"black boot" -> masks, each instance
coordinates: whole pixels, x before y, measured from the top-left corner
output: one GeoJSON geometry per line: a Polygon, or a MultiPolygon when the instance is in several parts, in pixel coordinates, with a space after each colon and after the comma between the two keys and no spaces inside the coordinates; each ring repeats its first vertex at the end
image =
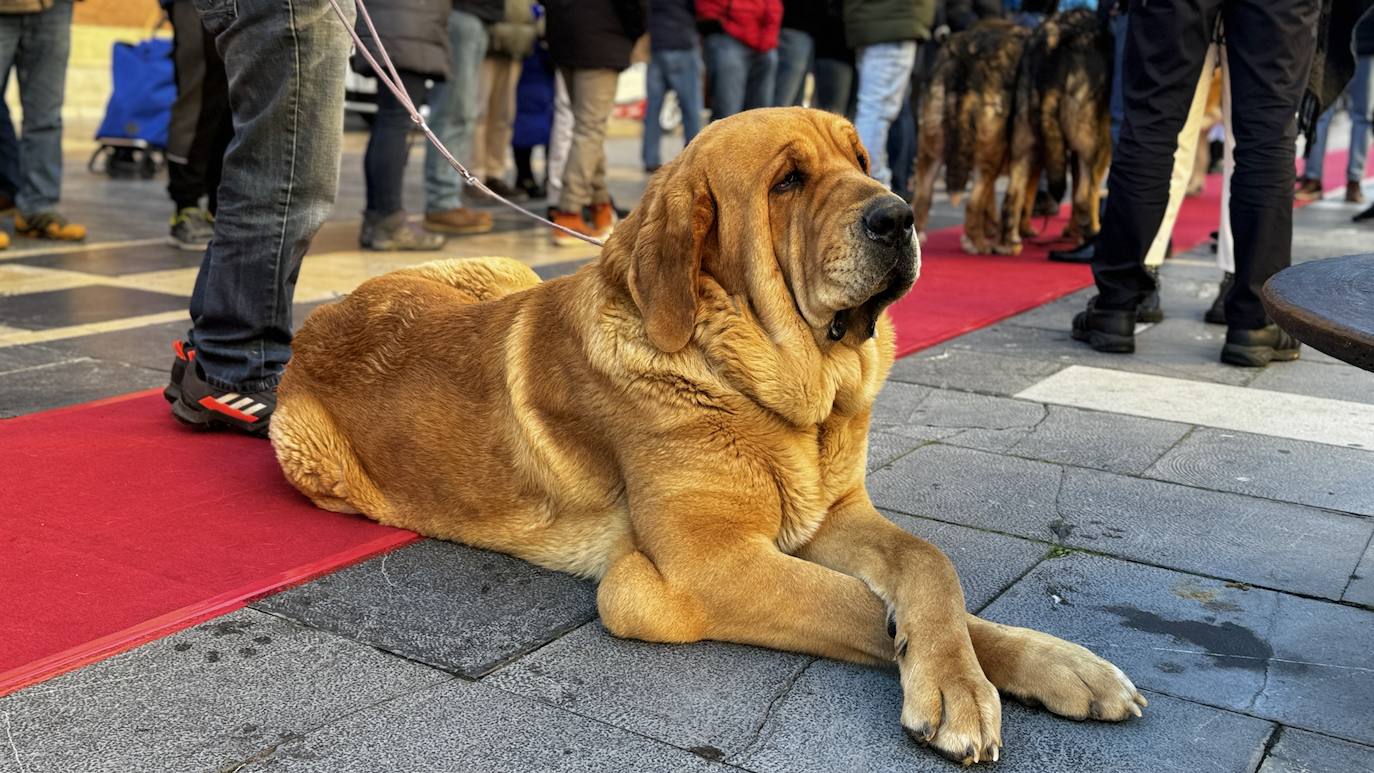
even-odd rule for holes
{"type": "Polygon", "coordinates": [[[1370,220],[1374,220],[1374,205],[1368,208],[1352,217],[1352,222],[1362,222],[1370,220]]]}
{"type": "Polygon", "coordinates": [[[1049,252],[1048,259],[1052,261],[1071,263],[1091,263],[1094,257],[1097,236],[1093,236],[1087,239],[1077,247],[1070,250],[1053,250],[1049,252]]]}
{"type": "Polygon", "coordinates": [[[1075,315],[1072,324],[1072,337],[1076,340],[1087,342],[1095,351],[1114,353],[1134,353],[1134,329],[1136,321],[1136,313],[1135,309],[1125,310],[1096,309],[1098,299],[1096,296],[1088,302],[1086,310],[1075,315]]]}
{"type": "Polygon", "coordinates": [[[1163,321],[1164,317],[1161,304],[1159,290],[1159,268],[1146,267],[1146,271],[1154,278],[1155,288],[1138,304],[1136,312],[1136,321],[1144,323],[1157,323],[1163,321]]]}
{"type": "Polygon", "coordinates": [[[1218,295],[1204,316],[1206,322],[1214,324],[1226,324],[1225,306],[1225,300],[1234,284],[1234,273],[1226,272],[1219,286],[1218,295]]]}
{"type": "Polygon", "coordinates": [[[1225,363],[1245,367],[1265,367],[1272,361],[1293,361],[1298,359],[1300,354],[1300,343],[1276,324],[1271,323],[1262,328],[1249,330],[1233,328],[1228,329],[1225,345],[1222,350],[1220,360],[1225,363]]]}

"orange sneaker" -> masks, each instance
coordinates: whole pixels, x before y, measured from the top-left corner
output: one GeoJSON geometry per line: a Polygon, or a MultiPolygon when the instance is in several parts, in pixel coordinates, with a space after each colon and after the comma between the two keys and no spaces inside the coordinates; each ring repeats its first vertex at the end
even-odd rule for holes
{"type": "Polygon", "coordinates": [[[618,220],[615,211],[610,201],[592,205],[591,210],[592,218],[591,231],[594,236],[604,239],[610,235],[618,220]]]}
{"type": "MultiPolygon", "coordinates": [[[[570,212],[555,209],[551,211],[550,220],[557,225],[583,234],[592,235],[591,229],[583,218],[580,213],[570,212]]],[[[551,229],[552,245],[561,247],[570,246],[580,246],[586,244],[583,240],[557,229],[551,229]]]]}
{"type": "Polygon", "coordinates": [[[87,234],[86,228],[82,225],[71,223],[55,212],[47,211],[28,217],[16,213],[15,220],[16,232],[27,237],[63,241],[84,241],[87,234]]]}

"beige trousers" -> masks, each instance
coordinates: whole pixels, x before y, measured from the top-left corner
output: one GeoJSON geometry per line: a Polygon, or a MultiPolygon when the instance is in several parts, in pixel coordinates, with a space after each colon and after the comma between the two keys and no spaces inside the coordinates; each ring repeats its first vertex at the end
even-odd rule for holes
{"type": "Polygon", "coordinates": [[[491,55],[484,59],[480,71],[478,97],[478,111],[480,115],[474,130],[472,173],[480,179],[495,178],[504,179],[511,140],[516,107],[516,88],[522,68],[522,61],[507,56],[491,55]]]}
{"type": "Polygon", "coordinates": [[[565,212],[580,212],[584,206],[609,202],[610,198],[606,183],[605,137],[609,118],[614,104],[618,73],[612,69],[579,69],[563,68],[562,72],[568,90],[573,118],[573,131],[563,178],[563,184],[558,207],[565,212]]]}

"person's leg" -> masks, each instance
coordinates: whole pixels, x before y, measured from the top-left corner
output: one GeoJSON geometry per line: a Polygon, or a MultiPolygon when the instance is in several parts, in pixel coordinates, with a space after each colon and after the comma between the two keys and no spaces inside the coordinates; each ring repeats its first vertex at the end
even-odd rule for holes
{"type": "Polygon", "coordinates": [[[489,106],[487,146],[487,175],[505,181],[508,165],[507,156],[512,140],[516,106],[516,88],[520,77],[522,66],[521,60],[503,55],[498,61],[493,81],[493,93],[489,106]]]}
{"type": "MultiPolygon", "coordinates": [[[[477,91],[480,69],[485,56],[488,40],[484,25],[478,17],[455,9],[449,14],[448,29],[451,46],[451,77],[437,86],[431,95],[429,123],[438,138],[458,161],[471,160],[473,147],[472,141],[478,114],[477,91]]],[[[463,183],[462,178],[433,146],[427,146],[425,164],[426,212],[437,213],[461,208],[463,183]]]]}
{"type": "Polygon", "coordinates": [[[200,124],[197,135],[196,153],[204,153],[205,159],[203,181],[207,196],[207,210],[212,221],[218,207],[218,190],[221,180],[225,154],[234,134],[233,119],[229,106],[228,85],[224,64],[215,46],[213,37],[206,33],[205,49],[207,60],[206,76],[202,86],[205,98],[202,102],[200,124]],[[202,130],[207,138],[205,150],[201,151],[198,146],[202,130]]]}
{"type": "Polygon", "coordinates": [[[817,57],[814,64],[815,78],[815,88],[813,94],[812,107],[841,115],[846,115],[849,107],[850,95],[854,73],[853,63],[836,59],[817,57]]]}
{"type": "Polygon", "coordinates": [[[772,106],[774,95],[778,62],[778,50],[774,49],[766,52],[759,52],[748,49],[748,71],[744,109],[752,109],[772,106]]]}
{"type": "Polygon", "coordinates": [[[748,55],[750,51],[747,46],[724,33],[715,33],[706,36],[703,42],[706,65],[711,84],[711,119],[716,120],[738,113],[744,108],[749,66],[748,55]]]}
{"type": "Polygon", "coordinates": [[[59,0],[45,11],[21,16],[23,28],[14,62],[17,74],[23,115],[20,145],[20,188],[15,199],[22,219],[32,229],[31,234],[60,239],[80,239],[85,237],[85,229],[78,226],[49,223],[47,216],[55,211],[60,199],[62,176],[62,111],[70,46],[72,0],[59,0]]]}
{"type": "Polygon", "coordinates": [[[614,99],[615,71],[600,69],[573,69],[563,68],[571,100],[573,116],[573,134],[564,175],[564,183],[559,202],[559,209],[565,212],[580,212],[583,207],[606,201],[604,174],[604,150],[605,130],[614,99]],[[598,181],[598,167],[603,170],[598,181]]]}
{"type": "Polygon", "coordinates": [[[702,94],[701,79],[701,60],[700,49],[695,48],[664,52],[663,70],[667,85],[676,94],[683,120],[683,140],[684,146],[690,142],[701,129],[702,94]]]}
{"type": "Polygon", "coordinates": [[[1147,267],[1158,268],[1164,261],[1172,232],[1192,174],[1202,122],[1205,115],[1215,62],[1214,50],[1210,45],[1185,123],[1178,136],[1169,186],[1169,196],[1163,220],[1146,254],[1144,262],[1147,267]]]}
{"type": "Polygon", "coordinates": [[[913,40],[868,46],[858,50],[859,94],[855,125],[860,139],[870,156],[870,175],[884,185],[890,185],[892,172],[888,167],[886,142],[889,129],[899,112],[915,61],[916,44],[913,40]]]}
{"type": "Polygon", "coordinates": [[[646,107],[643,123],[641,158],[646,170],[656,169],[661,163],[661,127],[660,118],[665,94],[670,85],[667,72],[668,66],[667,60],[672,51],[654,51],[651,55],[646,74],[646,107]]]}
{"type": "Polygon", "coordinates": [[[546,149],[547,159],[547,200],[556,207],[561,198],[568,155],[571,146],[573,129],[573,119],[570,95],[564,73],[560,68],[555,74],[554,116],[550,132],[550,143],[546,149]]]}
{"type": "MultiPolygon", "coordinates": [[[[377,218],[403,211],[404,174],[409,150],[409,132],[413,124],[408,111],[390,90],[379,84],[376,103],[377,109],[371,129],[363,160],[366,194],[366,213],[377,218]]],[[[423,103],[425,88],[425,75],[400,69],[401,83],[413,103],[423,103]]]]}
{"type": "Polygon", "coordinates": [[[887,148],[891,173],[891,190],[909,201],[911,197],[910,182],[916,154],[916,121],[911,101],[911,88],[908,87],[907,93],[903,98],[899,112],[888,132],[887,148]]]}
{"type": "Polygon", "coordinates": [[[1304,154],[1302,180],[1315,183],[1315,189],[1319,198],[1323,179],[1323,168],[1329,129],[1331,123],[1337,111],[1337,105],[1332,103],[1319,117],[1313,133],[1312,141],[1307,147],[1304,154]]]}
{"type": "Polygon", "coordinates": [[[1218,267],[1226,274],[1235,274],[1235,252],[1230,213],[1232,184],[1235,168],[1235,137],[1232,108],[1231,71],[1225,46],[1218,46],[1217,56],[1222,68],[1223,157],[1223,183],[1220,218],[1218,233],[1218,248],[1217,255],[1218,267]]]}
{"type": "MultiPolygon", "coordinates": [[[[234,119],[234,137],[226,154],[214,239],[206,252],[191,301],[192,339],[205,382],[214,388],[249,394],[274,389],[290,353],[292,300],[301,260],[332,206],[338,181],[349,36],[327,0],[201,0],[202,20],[214,35],[225,64],[234,119]]],[[[341,4],[351,14],[353,3],[346,0],[341,4]]]]}
{"type": "Polygon", "coordinates": [[[1362,182],[1365,173],[1366,161],[1371,135],[1371,109],[1374,109],[1374,55],[1357,56],[1356,72],[1349,87],[1351,120],[1352,124],[1348,165],[1347,170],[1347,182],[1358,184],[1362,182]]]}
{"type": "Polygon", "coordinates": [[[1292,231],[1291,192],[1293,188],[1296,127],[1294,116],[1310,70],[1318,12],[1318,0],[1273,4],[1263,0],[1237,0],[1224,10],[1233,102],[1235,111],[1236,163],[1230,206],[1236,253],[1236,281],[1226,303],[1227,324],[1231,329],[1252,330],[1264,327],[1268,321],[1260,299],[1260,290],[1269,277],[1291,263],[1292,231]]]}
{"type": "Polygon", "coordinates": [[[1122,83],[1122,68],[1126,43],[1129,14],[1121,13],[1110,18],[1109,29],[1113,37],[1114,54],[1111,93],[1109,101],[1109,110],[1111,118],[1111,139],[1113,148],[1116,147],[1124,117],[1124,99],[1122,83]]]}
{"type": "Polygon", "coordinates": [[[177,96],[172,106],[165,152],[168,172],[168,193],[174,205],[174,212],[198,207],[205,192],[204,163],[192,164],[191,159],[202,117],[203,91],[207,60],[204,44],[207,38],[192,0],[176,0],[169,10],[173,31],[173,57],[177,96]]]}
{"type": "Polygon", "coordinates": [[[814,46],[814,41],[809,34],[798,29],[784,28],[780,30],[778,41],[778,64],[773,101],[773,105],[786,106],[801,105],[804,94],[805,79],[810,67],[814,46]]]}
{"type": "MultiPolygon", "coordinates": [[[[1092,264],[1099,295],[1094,305],[1097,310],[1132,312],[1156,284],[1144,267],[1143,260],[1161,225],[1168,203],[1171,173],[1178,140],[1198,85],[1222,0],[1205,0],[1201,5],[1179,2],[1133,3],[1127,30],[1122,75],[1124,118],[1111,168],[1105,220],[1097,243],[1092,264]]],[[[1127,321],[1122,321],[1120,335],[1130,337],[1127,321]]]]}
{"type": "Polygon", "coordinates": [[[493,87],[497,74],[499,63],[495,57],[487,56],[482,61],[479,68],[475,120],[472,139],[472,162],[469,169],[475,177],[484,180],[496,176],[492,173],[489,152],[490,121],[494,115],[490,105],[493,98],[493,87]]]}

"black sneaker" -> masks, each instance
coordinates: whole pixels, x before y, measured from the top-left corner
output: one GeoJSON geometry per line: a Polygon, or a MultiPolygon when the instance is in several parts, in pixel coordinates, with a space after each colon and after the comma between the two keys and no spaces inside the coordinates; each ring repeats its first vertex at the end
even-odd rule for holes
{"type": "Polygon", "coordinates": [[[1078,246],[1069,250],[1052,250],[1047,254],[1050,261],[1070,263],[1092,263],[1095,253],[1096,235],[1085,240],[1078,246]]]}
{"type": "Polygon", "coordinates": [[[248,394],[218,389],[205,382],[199,363],[192,358],[185,363],[177,401],[172,403],[172,412],[175,418],[188,425],[202,429],[229,428],[260,437],[267,437],[270,419],[276,403],[276,392],[270,389],[248,394]]]}
{"type": "Polygon", "coordinates": [[[1357,214],[1352,217],[1352,222],[1362,222],[1370,220],[1374,220],[1374,206],[1370,206],[1370,207],[1357,214]]]}
{"type": "Polygon", "coordinates": [[[1160,299],[1159,288],[1160,283],[1159,274],[1159,269],[1146,267],[1146,271],[1154,278],[1155,288],[1138,304],[1136,312],[1136,321],[1144,323],[1155,323],[1162,322],[1164,318],[1160,299]]]}
{"type": "Polygon", "coordinates": [[[178,211],[170,221],[170,230],[167,240],[168,244],[182,250],[203,252],[208,246],[213,234],[213,224],[207,213],[197,207],[188,207],[178,211]]]}
{"type": "Polygon", "coordinates": [[[1076,340],[1087,342],[1096,351],[1110,353],[1133,353],[1135,349],[1134,336],[1136,313],[1135,309],[1125,310],[1096,309],[1097,296],[1088,301],[1086,310],[1077,314],[1073,319],[1071,336],[1076,340]]]}
{"type": "Polygon", "coordinates": [[[195,351],[191,343],[181,340],[175,340],[172,345],[175,357],[171,368],[169,383],[164,389],[163,396],[170,403],[175,403],[181,396],[181,383],[188,363],[194,359],[195,351]]]}
{"type": "Polygon", "coordinates": [[[1300,343],[1276,324],[1271,323],[1262,328],[1249,330],[1233,328],[1228,329],[1226,340],[1220,358],[1223,363],[1245,367],[1265,367],[1272,361],[1294,361],[1300,357],[1300,343]]]}
{"type": "Polygon", "coordinates": [[[1225,305],[1225,300],[1234,284],[1234,274],[1226,271],[1220,283],[1218,293],[1211,306],[1204,314],[1205,321],[1212,324],[1226,324],[1225,305]]]}

